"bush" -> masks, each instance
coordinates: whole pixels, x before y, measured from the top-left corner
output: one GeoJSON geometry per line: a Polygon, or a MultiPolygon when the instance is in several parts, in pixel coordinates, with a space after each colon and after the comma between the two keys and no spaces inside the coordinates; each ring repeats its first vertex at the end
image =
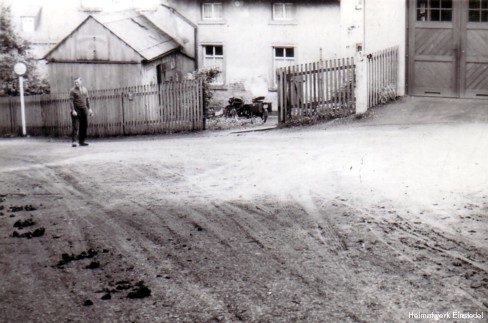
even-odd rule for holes
{"type": "Polygon", "coordinates": [[[211,86],[212,82],[216,79],[221,72],[218,68],[204,68],[193,72],[191,76],[195,79],[198,79],[203,81],[204,100],[204,107],[208,107],[209,103],[212,98],[214,94],[214,91],[211,86]]]}

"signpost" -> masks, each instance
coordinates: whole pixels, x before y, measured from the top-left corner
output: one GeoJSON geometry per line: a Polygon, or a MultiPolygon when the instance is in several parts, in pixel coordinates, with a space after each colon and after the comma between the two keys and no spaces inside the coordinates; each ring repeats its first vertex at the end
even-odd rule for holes
{"type": "Polygon", "coordinates": [[[27,71],[27,65],[23,62],[19,62],[14,65],[14,71],[19,77],[20,100],[21,104],[21,108],[22,130],[22,135],[26,137],[26,125],[25,112],[24,95],[23,76],[27,71]]]}

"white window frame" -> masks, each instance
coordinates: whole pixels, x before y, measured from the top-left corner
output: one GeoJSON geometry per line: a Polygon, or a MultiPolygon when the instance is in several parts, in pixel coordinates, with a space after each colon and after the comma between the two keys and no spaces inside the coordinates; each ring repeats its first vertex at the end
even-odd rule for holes
{"type": "Polygon", "coordinates": [[[356,10],[360,10],[363,9],[363,0],[355,0],[355,8],[356,10]]]}
{"type": "Polygon", "coordinates": [[[25,10],[20,14],[21,28],[22,32],[29,33],[35,32],[38,28],[39,24],[39,21],[42,9],[42,6],[32,6],[25,8],[25,10]]]}
{"type": "Polygon", "coordinates": [[[101,2],[103,1],[95,0],[81,0],[81,3],[80,10],[86,12],[97,12],[102,11],[102,6],[101,2]]]}
{"type": "Polygon", "coordinates": [[[27,33],[32,32],[34,32],[36,29],[36,25],[37,25],[36,21],[36,17],[32,16],[22,16],[21,19],[22,31],[27,33]]]}
{"type": "Polygon", "coordinates": [[[296,48],[293,46],[273,46],[273,85],[275,89],[277,86],[276,72],[277,68],[287,66],[294,65],[296,61],[296,48]],[[277,49],[283,49],[283,56],[277,56],[277,49]],[[293,56],[291,57],[287,57],[287,51],[291,51],[289,50],[293,50],[293,56]],[[278,64],[278,62],[282,62],[285,64],[278,64]]]}
{"type": "Polygon", "coordinates": [[[223,3],[221,2],[204,2],[206,3],[202,3],[202,20],[209,21],[223,20],[223,3]],[[206,17],[205,13],[210,12],[210,17],[206,17]],[[221,10],[216,10],[217,5],[218,7],[219,5],[220,9],[221,10]],[[220,12],[220,16],[216,15],[220,12]]]}
{"type": "Polygon", "coordinates": [[[273,20],[276,21],[289,21],[294,20],[295,12],[295,4],[291,2],[276,2],[272,4],[273,16],[273,20]]]}
{"type": "Polygon", "coordinates": [[[203,64],[202,64],[204,68],[211,68],[218,67],[221,72],[217,78],[210,84],[215,85],[224,85],[225,67],[225,61],[224,46],[221,44],[202,44],[202,52],[203,64]],[[221,46],[222,50],[222,55],[216,53],[216,48],[221,46]],[[207,50],[208,46],[213,48],[211,55],[207,54],[207,50]],[[213,65],[208,63],[213,61],[213,65]],[[216,63],[220,61],[220,64],[216,63]]]}

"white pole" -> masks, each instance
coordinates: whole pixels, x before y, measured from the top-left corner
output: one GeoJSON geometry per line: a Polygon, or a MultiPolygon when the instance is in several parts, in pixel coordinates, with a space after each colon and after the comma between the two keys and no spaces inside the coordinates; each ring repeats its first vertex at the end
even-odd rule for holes
{"type": "Polygon", "coordinates": [[[367,66],[367,58],[361,53],[357,53],[355,61],[356,65],[356,85],[355,89],[356,103],[356,111],[355,111],[357,115],[361,115],[367,112],[368,106],[368,89],[367,66]]]}
{"type": "Polygon", "coordinates": [[[23,76],[19,76],[19,80],[20,96],[21,107],[22,135],[25,136],[26,136],[26,127],[25,110],[24,97],[23,80],[23,76]]]}

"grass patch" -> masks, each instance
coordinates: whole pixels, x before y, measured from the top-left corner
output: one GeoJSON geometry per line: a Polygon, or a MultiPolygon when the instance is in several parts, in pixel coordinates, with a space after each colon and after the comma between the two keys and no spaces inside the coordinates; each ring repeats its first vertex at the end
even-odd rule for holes
{"type": "Polygon", "coordinates": [[[245,129],[257,127],[263,125],[261,118],[252,119],[250,118],[231,118],[217,117],[215,118],[207,119],[206,124],[206,130],[219,130],[240,129],[245,129]]]}

